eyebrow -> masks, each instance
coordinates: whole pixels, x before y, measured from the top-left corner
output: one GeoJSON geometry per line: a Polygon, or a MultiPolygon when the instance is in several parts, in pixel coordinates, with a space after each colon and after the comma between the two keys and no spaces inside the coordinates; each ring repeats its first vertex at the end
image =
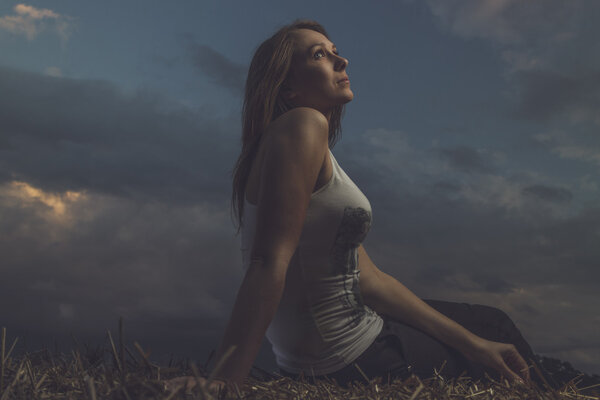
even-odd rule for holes
{"type": "MultiPolygon", "coordinates": [[[[308,52],[309,52],[309,54],[313,47],[320,45],[324,47],[326,47],[326,43],[322,42],[314,44],[313,45],[309,47],[308,52]]],[[[337,48],[335,44],[334,45],[333,43],[332,48],[337,50],[337,48]]]]}

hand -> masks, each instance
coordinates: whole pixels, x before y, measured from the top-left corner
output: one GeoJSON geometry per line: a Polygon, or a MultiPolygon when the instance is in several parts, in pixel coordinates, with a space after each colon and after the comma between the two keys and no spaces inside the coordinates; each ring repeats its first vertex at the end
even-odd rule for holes
{"type": "Polygon", "coordinates": [[[491,341],[481,338],[479,338],[474,347],[468,351],[464,353],[467,358],[482,365],[493,368],[504,376],[521,383],[530,383],[529,367],[516,348],[513,344],[503,343],[491,341]]]}
{"type": "Polygon", "coordinates": [[[212,394],[216,396],[221,388],[227,385],[225,381],[219,380],[212,380],[208,386],[207,385],[208,380],[203,377],[186,376],[182,376],[165,381],[165,387],[172,392],[182,388],[184,389],[186,393],[191,393],[192,388],[196,386],[199,383],[212,394]]]}

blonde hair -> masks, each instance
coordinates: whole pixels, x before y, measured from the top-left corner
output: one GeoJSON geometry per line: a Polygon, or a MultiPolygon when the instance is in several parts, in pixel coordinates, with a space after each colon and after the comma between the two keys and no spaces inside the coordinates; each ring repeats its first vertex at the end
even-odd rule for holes
{"type": "MultiPolygon", "coordinates": [[[[235,213],[238,225],[236,237],[243,225],[245,187],[256,152],[262,135],[269,123],[293,107],[286,102],[281,93],[281,89],[288,77],[294,52],[295,43],[292,32],[298,29],[310,29],[318,32],[330,39],[324,27],[315,21],[304,19],[298,19],[290,24],[282,27],[259,46],[255,52],[250,65],[246,81],[244,101],[242,109],[242,149],[232,173],[233,181],[233,189],[231,201],[231,211],[235,213]]],[[[341,119],[344,112],[344,105],[337,105],[332,111],[329,123],[329,148],[333,147],[341,134],[341,119]]]]}

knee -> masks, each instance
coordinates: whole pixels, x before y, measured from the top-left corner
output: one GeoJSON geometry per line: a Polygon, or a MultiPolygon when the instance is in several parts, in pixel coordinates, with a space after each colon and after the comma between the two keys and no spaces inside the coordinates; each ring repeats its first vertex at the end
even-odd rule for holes
{"type": "Polygon", "coordinates": [[[500,309],[495,307],[485,305],[475,304],[474,307],[476,307],[481,314],[485,320],[492,321],[500,325],[506,324],[510,326],[514,326],[514,323],[507,313],[500,309]]]}

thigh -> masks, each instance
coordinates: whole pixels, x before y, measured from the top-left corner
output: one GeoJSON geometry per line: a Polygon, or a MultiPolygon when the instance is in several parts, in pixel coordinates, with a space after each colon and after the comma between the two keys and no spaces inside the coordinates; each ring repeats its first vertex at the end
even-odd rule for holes
{"type": "Polygon", "coordinates": [[[509,331],[516,328],[508,316],[502,310],[492,307],[483,305],[428,299],[421,299],[426,303],[438,311],[475,334],[489,340],[498,341],[502,341],[509,336],[509,331]]]}
{"type": "Polygon", "coordinates": [[[469,373],[470,367],[467,359],[459,352],[455,349],[430,335],[412,326],[395,319],[388,316],[384,316],[388,321],[397,338],[407,362],[412,368],[412,372],[423,379],[432,376],[436,371],[441,375],[445,377],[458,377],[462,372],[469,373]]]}
{"type": "Polygon", "coordinates": [[[441,313],[445,315],[478,336],[488,340],[514,344],[524,359],[530,364],[530,359],[534,358],[534,354],[532,349],[512,320],[505,312],[495,307],[484,305],[452,302],[428,299],[422,299],[427,303],[441,313]]]}

